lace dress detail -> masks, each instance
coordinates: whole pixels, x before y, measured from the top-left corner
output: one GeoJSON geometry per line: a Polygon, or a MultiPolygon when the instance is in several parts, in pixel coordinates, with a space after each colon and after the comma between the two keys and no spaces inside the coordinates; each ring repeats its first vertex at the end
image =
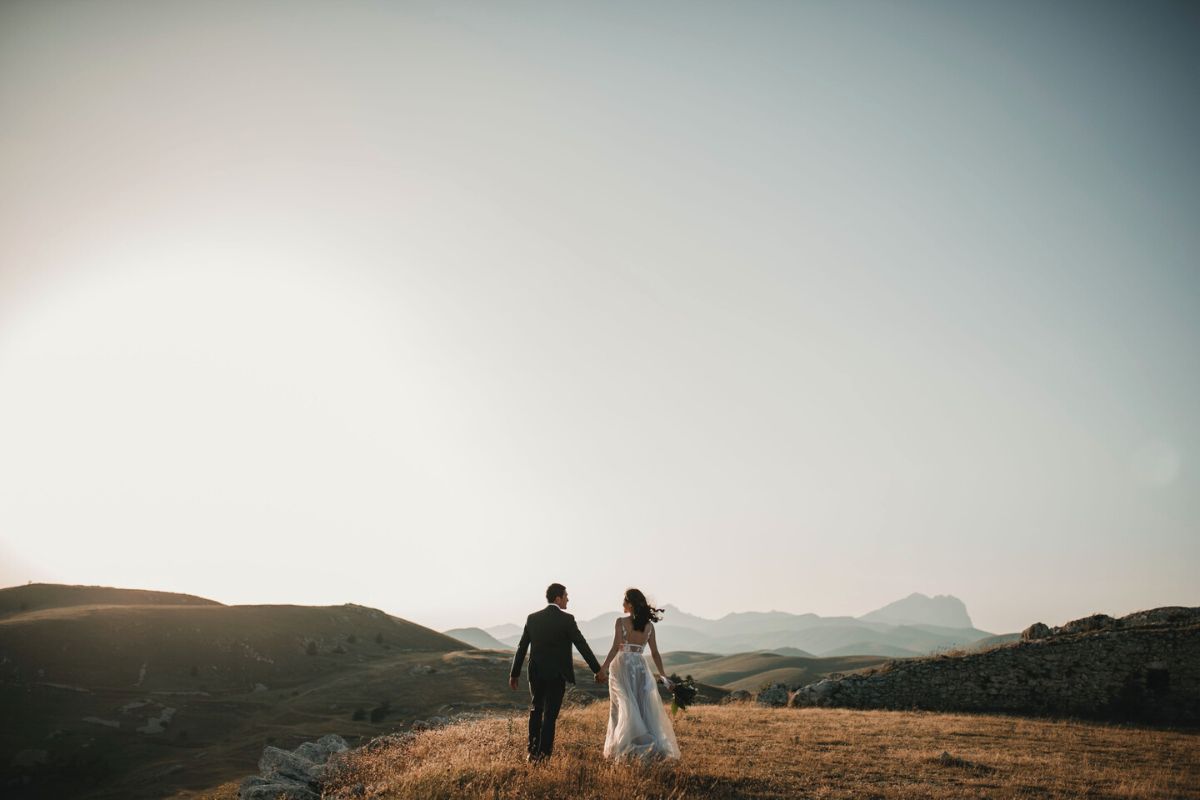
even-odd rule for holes
{"type": "Polygon", "coordinates": [[[624,620],[618,620],[622,640],[609,671],[609,690],[610,712],[604,748],[604,757],[616,759],[633,757],[648,758],[679,758],[680,753],[669,715],[659,694],[652,670],[646,657],[647,645],[629,642],[624,620]]]}

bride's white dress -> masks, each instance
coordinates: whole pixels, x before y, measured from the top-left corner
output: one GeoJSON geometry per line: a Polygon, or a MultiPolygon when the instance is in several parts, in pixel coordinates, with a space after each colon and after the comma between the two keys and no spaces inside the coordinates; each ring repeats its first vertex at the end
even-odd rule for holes
{"type": "Polygon", "coordinates": [[[647,646],[628,642],[623,621],[617,621],[621,629],[622,642],[609,670],[609,691],[610,713],[603,753],[606,758],[647,757],[680,758],[680,753],[671,721],[658,692],[655,679],[646,656],[647,646]]]}

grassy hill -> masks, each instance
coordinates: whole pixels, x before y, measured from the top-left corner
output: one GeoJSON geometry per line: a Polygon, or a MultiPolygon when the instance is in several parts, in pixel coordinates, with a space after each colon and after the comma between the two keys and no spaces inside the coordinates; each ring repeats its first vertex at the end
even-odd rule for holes
{"type": "Polygon", "coordinates": [[[21,614],[31,611],[77,606],[98,605],[205,605],[220,606],[219,602],[192,595],[167,592],[96,586],[45,584],[38,583],[0,589],[0,618],[21,614]]]}
{"type": "MultiPolygon", "coordinates": [[[[326,797],[421,798],[503,798],[605,800],[612,798],[850,798],[959,800],[963,798],[1069,798],[1162,800],[1200,796],[1200,734],[1070,721],[1035,720],[1003,716],[816,709],[767,709],[743,705],[695,707],[675,720],[683,760],[664,764],[610,764],[601,757],[607,708],[598,706],[566,710],[560,720],[554,758],[544,764],[529,766],[523,761],[524,731],[519,719],[498,717],[425,732],[405,742],[385,743],[351,752],[324,788],[326,797]]],[[[216,800],[234,800],[238,792],[233,782],[202,796],[216,800]]]]}
{"type": "Polygon", "coordinates": [[[287,745],[335,731],[353,741],[408,726],[415,719],[467,709],[521,707],[528,698],[506,689],[508,657],[471,649],[457,640],[374,609],[357,606],[224,606],[193,597],[178,605],[164,604],[174,598],[125,590],[52,591],[42,587],[19,602],[36,596],[40,604],[0,619],[0,793],[7,797],[160,797],[167,789],[202,788],[252,771],[265,744],[287,745]],[[139,605],[71,605],[64,602],[154,599],[139,605]]]}
{"type": "MultiPolygon", "coordinates": [[[[506,687],[511,655],[472,648],[452,638],[375,609],[354,605],[322,607],[284,605],[225,606],[195,597],[173,606],[170,595],[93,587],[60,587],[59,591],[38,590],[39,605],[0,618],[0,795],[7,800],[48,797],[157,798],[176,791],[199,790],[253,772],[264,745],[291,746],[337,732],[353,744],[437,715],[526,709],[529,693],[506,687]],[[150,600],[139,604],[70,604],[94,600],[150,600]]],[[[571,694],[571,703],[605,697],[607,688],[584,679],[571,694]]],[[[705,698],[715,702],[728,692],[705,686],[705,698]]],[[[579,664],[580,678],[590,674],[579,664]]]]}
{"type": "Polygon", "coordinates": [[[873,656],[849,656],[830,658],[787,656],[771,652],[757,652],[723,656],[700,657],[709,654],[667,654],[663,664],[671,670],[692,675],[696,680],[732,691],[739,689],[755,691],[764,685],[778,681],[794,686],[813,682],[831,673],[851,671],[881,664],[890,659],[873,656]]]}

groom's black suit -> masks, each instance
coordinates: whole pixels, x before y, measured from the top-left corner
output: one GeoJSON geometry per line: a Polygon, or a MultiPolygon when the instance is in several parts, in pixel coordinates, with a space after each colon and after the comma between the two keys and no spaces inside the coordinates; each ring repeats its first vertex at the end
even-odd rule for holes
{"type": "Polygon", "coordinates": [[[550,604],[543,610],[529,615],[513,661],[510,676],[513,680],[519,677],[526,653],[530,648],[529,682],[532,701],[529,722],[529,754],[532,759],[547,757],[552,753],[556,722],[567,683],[576,683],[571,649],[573,644],[579,651],[593,672],[598,674],[600,666],[572,616],[555,604],[550,604]]]}

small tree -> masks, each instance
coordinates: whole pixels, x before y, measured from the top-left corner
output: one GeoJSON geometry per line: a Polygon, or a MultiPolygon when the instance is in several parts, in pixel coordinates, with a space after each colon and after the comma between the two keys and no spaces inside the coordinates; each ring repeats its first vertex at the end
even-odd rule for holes
{"type": "Polygon", "coordinates": [[[376,644],[383,645],[383,634],[380,632],[376,634],[375,639],[376,644]]]}
{"type": "Polygon", "coordinates": [[[351,644],[355,644],[357,642],[357,638],[355,634],[351,634],[346,639],[347,643],[351,644]]]}
{"type": "Polygon", "coordinates": [[[357,721],[365,720],[367,715],[365,709],[360,707],[355,709],[352,715],[352,720],[357,721]]]}
{"type": "Polygon", "coordinates": [[[313,656],[317,655],[318,651],[317,643],[313,640],[310,640],[306,647],[306,652],[309,656],[313,656]]]}

